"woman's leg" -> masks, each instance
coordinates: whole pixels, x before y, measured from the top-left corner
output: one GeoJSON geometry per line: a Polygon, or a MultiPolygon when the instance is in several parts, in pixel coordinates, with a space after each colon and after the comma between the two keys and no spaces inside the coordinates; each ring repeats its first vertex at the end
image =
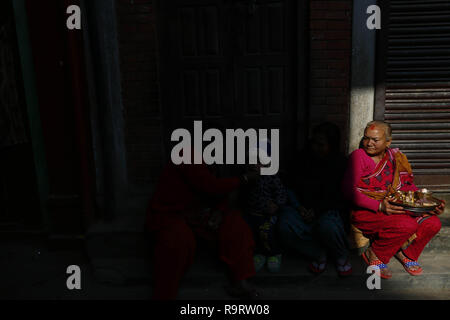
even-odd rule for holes
{"type": "Polygon", "coordinates": [[[440,231],[441,227],[441,223],[440,219],[436,216],[432,216],[423,219],[425,220],[420,221],[416,232],[417,238],[415,238],[411,244],[405,249],[403,251],[407,258],[417,261],[420,255],[428,242],[440,231]]]}
{"type": "Polygon", "coordinates": [[[321,242],[323,246],[327,248],[329,252],[335,260],[341,259],[345,261],[349,255],[349,246],[343,223],[339,213],[337,210],[330,210],[320,216],[314,228],[314,232],[321,242]]]}
{"type": "Polygon", "coordinates": [[[264,223],[266,219],[265,217],[248,214],[244,215],[244,219],[250,228],[254,241],[255,245],[254,252],[256,254],[261,254],[265,255],[266,254],[263,241],[260,230],[261,227],[264,223]]]}
{"type": "Polygon", "coordinates": [[[406,240],[416,232],[418,225],[414,218],[406,215],[386,215],[380,212],[375,213],[368,211],[359,211],[353,212],[352,219],[352,224],[363,232],[364,235],[373,239],[370,252],[373,252],[375,256],[385,264],[387,264],[395,253],[399,250],[406,240]]]}
{"type": "Polygon", "coordinates": [[[284,206],[280,211],[277,226],[278,234],[282,245],[310,258],[317,261],[322,261],[326,256],[325,250],[316,239],[313,238],[312,233],[312,225],[304,222],[297,210],[289,206],[284,206]]]}
{"type": "Polygon", "coordinates": [[[162,216],[160,220],[168,220],[161,229],[154,233],[154,237],[156,241],[154,251],[154,280],[153,299],[158,300],[171,300],[175,299],[178,293],[179,283],[182,277],[193,262],[194,253],[196,244],[194,235],[189,226],[181,219],[168,218],[162,216]]]}
{"type": "Polygon", "coordinates": [[[255,274],[253,259],[253,253],[255,245],[251,230],[242,217],[240,211],[231,211],[223,215],[223,220],[218,230],[219,258],[227,264],[231,273],[232,280],[239,281],[249,278],[255,274]]]}
{"type": "Polygon", "coordinates": [[[269,218],[266,218],[263,224],[259,226],[259,231],[261,242],[263,246],[263,253],[267,256],[273,256],[281,254],[281,246],[278,238],[276,232],[276,228],[278,220],[278,216],[273,216],[269,218]]]}
{"type": "Polygon", "coordinates": [[[299,201],[297,197],[294,192],[290,189],[288,189],[286,190],[288,201],[288,206],[295,208],[298,208],[300,205],[299,201]]]}
{"type": "Polygon", "coordinates": [[[254,245],[255,245],[251,230],[242,217],[240,211],[228,211],[224,216],[221,224],[218,230],[218,234],[219,258],[228,266],[231,277],[231,286],[227,288],[228,293],[233,296],[248,299],[254,299],[258,297],[258,292],[248,284],[247,279],[255,275],[255,270],[253,258],[254,245]]]}

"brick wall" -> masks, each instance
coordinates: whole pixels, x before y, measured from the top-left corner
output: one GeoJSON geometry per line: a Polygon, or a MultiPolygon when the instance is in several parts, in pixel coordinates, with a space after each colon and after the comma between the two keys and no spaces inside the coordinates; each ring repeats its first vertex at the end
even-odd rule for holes
{"type": "Polygon", "coordinates": [[[351,56],[352,0],[325,1],[321,0],[310,0],[310,28],[309,32],[310,38],[310,96],[310,121],[311,127],[322,121],[330,121],[335,123],[341,128],[342,136],[341,148],[345,151],[346,139],[348,132],[348,127],[350,96],[350,83],[351,75],[350,70],[351,56]]]}
{"type": "Polygon", "coordinates": [[[120,63],[122,82],[122,94],[126,132],[125,133],[127,156],[128,175],[130,187],[139,189],[147,187],[156,181],[162,166],[162,145],[158,74],[157,36],[154,7],[151,0],[116,0],[119,40],[120,63]]]}

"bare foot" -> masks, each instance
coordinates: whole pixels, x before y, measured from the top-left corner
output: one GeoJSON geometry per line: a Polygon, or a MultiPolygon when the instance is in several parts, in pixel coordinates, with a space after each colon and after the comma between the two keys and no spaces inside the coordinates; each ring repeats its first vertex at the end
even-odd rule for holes
{"type": "MultiPolygon", "coordinates": [[[[370,247],[362,254],[365,254],[370,262],[377,260],[380,260],[372,250],[370,247]]],[[[386,277],[390,277],[389,278],[392,276],[392,272],[386,267],[387,268],[380,269],[380,273],[386,277]]]]}

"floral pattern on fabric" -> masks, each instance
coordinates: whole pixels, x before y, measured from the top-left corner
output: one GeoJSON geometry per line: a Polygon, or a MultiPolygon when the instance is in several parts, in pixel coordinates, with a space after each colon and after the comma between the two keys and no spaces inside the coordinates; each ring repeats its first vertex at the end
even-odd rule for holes
{"type": "Polygon", "coordinates": [[[377,200],[382,200],[385,196],[398,190],[401,190],[408,186],[413,186],[413,174],[408,170],[403,168],[396,168],[396,155],[399,153],[397,157],[403,156],[398,149],[390,149],[388,148],[384,157],[378,164],[373,173],[367,176],[361,177],[361,179],[357,186],[357,190],[377,200]],[[398,176],[397,180],[395,175],[396,169],[398,172],[398,176]]]}

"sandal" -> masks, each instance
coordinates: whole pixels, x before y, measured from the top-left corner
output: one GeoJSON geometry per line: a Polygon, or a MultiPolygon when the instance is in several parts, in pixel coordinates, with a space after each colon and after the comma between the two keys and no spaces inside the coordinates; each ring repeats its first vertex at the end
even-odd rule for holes
{"type": "Polygon", "coordinates": [[[399,257],[395,256],[397,260],[401,263],[405,270],[405,271],[414,276],[420,275],[423,273],[423,269],[420,266],[418,262],[405,257],[406,258],[400,259],[399,257]],[[409,268],[413,266],[417,266],[420,267],[416,270],[412,270],[409,268]]]}
{"type": "Polygon", "coordinates": [[[267,266],[269,271],[273,273],[277,273],[280,271],[281,267],[281,254],[273,256],[272,256],[267,259],[267,266]]]}
{"type": "Polygon", "coordinates": [[[266,256],[259,254],[255,254],[253,258],[255,268],[255,272],[257,273],[262,269],[266,262],[266,256]]]}
{"type": "Polygon", "coordinates": [[[348,276],[352,274],[353,270],[348,257],[347,258],[344,262],[345,263],[340,264],[338,259],[336,262],[336,266],[337,270],[339,276],[343,277],[348,276]]]}
{"type": "Polygon", "coordinates": [[[367,258],[366,252],[363,252],[362,256],[367,265],[369,266],[374,265],[372,266],[377,266],[380,271],[380,277],[384,279],[388,279],[392,277],[392,275],[387,275],[382,273],[381,271],[382,269],[386,269],[388,268],[386,264],[384,264],[381,260],[377,259],[378,260],[369,261],[368,256],[367,258]]]}
{"type": "Polygon", "coordinates": [[[309,264],[309,269],[315,274],[320,274],[325,271],[327,263],[327,261],[326,260],[318,262],[314,261],[309,264]]]}

